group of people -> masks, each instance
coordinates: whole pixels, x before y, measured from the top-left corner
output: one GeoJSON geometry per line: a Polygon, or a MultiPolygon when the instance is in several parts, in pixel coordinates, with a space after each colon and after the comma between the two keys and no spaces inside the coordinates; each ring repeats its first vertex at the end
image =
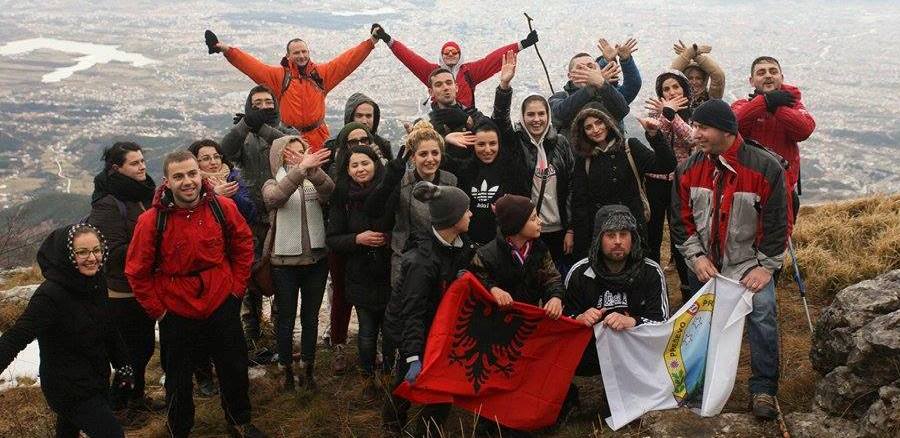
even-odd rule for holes
{"type": "MultiPolygon", "coordinates": [[[[242,112],[220,142],[204,139],[164,156],[160,185],[148,173],[141,145],[121,141],[104,150],[104,168],[95,178],[90,217],[52,232],[36,256],[45,279],[14,326],[0,337],[0,370],[36,337],[41,347],[41,383],[49,405],[58,416],[57,436],[122,437],[121,411],[165,411],[171,436],[188,437],[194,422],[194,378],[202,394],[220,393],[229,434],[238,437],[266,437],[251,421],[248,366],[277,358],[284,390],[316,389],[316,358],[320,309],[330,283],[330,345],[342,352],[353,307],[359,320],[358,367],[367,379],[361,395],[370,399],[407,381],[413,385],[422,369],[428,333],[444,292],[462,270],[472,271],[502,308],[516,301],[542,307],[548,318],[570,317],[589,326],[601,323],[616,331],[665,320],[669,315],[668,292],[660,255],[666,221],[684,301],[716,274],[738,280],[755,295],[749,322],[752,410],[759,418],[775,418],[779,366],[774,284],[797,211],[800,180],[799,145],[816,126],[794,86],[785,84],[779,61],[768,56],[755,59],[750,68],[751,95],[730,105],[722,101],[725,77],[705,45],[676,43],[672,68],[655,77],[655,97],[646,100],[643,139],[627,134],[623,121],[643,84],[634,56],[638,41],[599,42],[600,57],[580,52],[570,59],[566,86],[549,98],[536,94],[523,98],[518,124],[510,116],[518,53],[539,41],[536,31],[475,61],[464,62],[459,43],[444,43],[437,63],[428,62],[374,23],[367,39],[327,63],[313,63],[307,41],[290,39],[280,65],[267,65],[206,31],[208,53],[219,53],[254,82],[242,112]],[[378,134],[381,110],[374,99],[357,92],[347,100],[343,126],[332,139],[324,120],[326,95],[358,67],[381,40],[428,89],[431,108],[427,118],[409,124],[405,138],[389,140],[378,134]],[[166,398],[164,402],[145,397],[145,373],[154,349],[157,324],[166,398]],[[274,354],[260,354],[264,341],[260,328],[267,277],[273,290],[274,354]],[[499,79],[490,116],[473,106],[476,85],[498,73],[499,79]],[[299,308],[300,353],[294,354],[294,332],[299,308]],[[396,155],[390,140],[403,144],[396,155]]],[[[450,406],[426,405],[417,421],[408,421],[408,401],[389,395],[381,412],[386,432],[424,434],[443,423],[450,406]]],[[[601,373],[591,341],[575,374],[589,376],[601,373]]],[[[560,415],[563,419],[578,403],[578,388],[572,384],[560,415]]],[[[527,432],[504,429],[506,436],[527,436],[527,432]]]]}

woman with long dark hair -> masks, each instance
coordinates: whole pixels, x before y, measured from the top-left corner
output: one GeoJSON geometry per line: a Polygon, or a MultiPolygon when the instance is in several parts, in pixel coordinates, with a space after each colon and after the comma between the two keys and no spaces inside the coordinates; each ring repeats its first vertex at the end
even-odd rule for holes
{"type": "MultiPolygon", "coordinates": [[[[357,145],[349,147],[341,163],[336,164],[338,170],[336,188],[331,198],[326,242],[329,249],[345,258],[344,272],[346,300],[355,307],[359,323],[358,349],[360,366],[367,380],[362,393],[370,399],[376,395],[380,380],[376,374],[376,342],[382,329],[386,305],[390,297],[390,265],[391,253],[387,223],[391,217],[371,218],[365,210],[365,202],[383,177],[384,168],[377,154],[368,146],[357,145]]],[[[382,362],[381,375],[389,374],[393,363],[392,347],[383,345],[387,338],[382,337],[382,350],[386,356],[382,362]]]]}

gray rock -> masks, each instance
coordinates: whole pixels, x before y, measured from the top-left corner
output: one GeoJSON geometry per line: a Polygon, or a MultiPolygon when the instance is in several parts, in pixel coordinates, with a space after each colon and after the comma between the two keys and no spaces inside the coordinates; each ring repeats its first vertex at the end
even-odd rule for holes
{"type": "Polygon", "coordinates": [[[31,285],[27,285],[14,287],[10,289],[4,291],[0,291],[0,299],[7,299],[27,302],[31,297],[36,289],[38,288],[39,284],[33,284],[31,285]]]}
{"type": "Polygon", "coordinates": [[[696,437],[765,437],[780,436],[779,428],[777,422],[757,420],[752,414],[736,413],[723,413],[714,417],[701,417],[685,408],[672,410],[652,412],[644,415],[641,420],[642,424],[639,437],[647,436],[657,438],[696,437]]]}
{"type": "Polygon", "coordinates": [[[836,417],[831,417],[819,410],[811,412],[796,412],[785,415],[785,422],[793,438],[826,438],[830,437],[841,438],[861,438],[863,435],[857,430],[857,426],[855,422],[847,419],[836,417]]]}
{"type": "Polygon", "coordinates": [[[888,314],[877,317],[854,334],[855,343],[847,358],[847,365],[856,373],[861,376],[865,376],[868,381],[877,386],[885,385],[897,379],[900,362],[900,309],[888,314]]]}
{"type": "Polygon", "coordinates": [[[866,413],[861,420],[859,427],[862,432],[868,436],[896,436],[900,435],[900,379],[892,385],[879,388],[878,395],[878,399],[871,405],[866,413]]]}
{"type": "Polygon", "coordinates": [[[835,369],[817,382],[815,391],[814,404],[829,414],[841,417],[849,416],[853,418],[858,418],[862,416],[868,407],[875,399],[878,386],[852,372],[849,367],[842,366],[835,369]]]}

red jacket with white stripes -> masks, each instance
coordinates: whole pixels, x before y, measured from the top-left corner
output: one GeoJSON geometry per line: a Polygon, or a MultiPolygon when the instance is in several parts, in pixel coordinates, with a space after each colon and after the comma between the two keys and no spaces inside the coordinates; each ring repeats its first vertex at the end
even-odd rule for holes
{"type": "Polygon", "coordinates": [[[678,167],[673,185],[672,214],[672,237],[677,247],[689,262],[702,255],[709,257],[724,276],[739,280],[753,267],[762,266],[772,271],[781,267],[783,254],[790,231],[788,199],[784,178],[784,170],[778,160],[760,146],[746,143],[739,134],[730,148],[720,155],[711,155],[698,151],[678,167]]]}
{"type": "Polygon", "coordinates": [[[795,103],[790,107],[778,107],[774,113],[768,112],[764,95],[759,94],[749,99],[743,99],[733,102],[732,107],[738,121],[740,134],[761,144],[787,160],[789,164],[786,174],[786,180],[789,189],[793,189],[799,178],[800,170],[800,155],[798,143],[807,139],[813,132],[816,126],[815,121],[802,103],[800,90],[794,86],[783,84],[781,89],[790,93],[795,97],[795,103]]]}

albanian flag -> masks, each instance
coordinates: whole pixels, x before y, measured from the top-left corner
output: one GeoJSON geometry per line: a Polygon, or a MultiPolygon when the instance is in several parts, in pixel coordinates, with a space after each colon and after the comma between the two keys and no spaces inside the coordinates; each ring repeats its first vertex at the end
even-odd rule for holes
{"type": "Polygon", "coordinates": [[[466,273],[452,284],[444,295],[429,332],[422,371],[413,386],[405,382],[395,390],[395,394],[418,404],[449,403],[513,429],[532,430],[552,425],[557,418],[574,373],[592,333],[590,328],[564,316],[555,321],[547,318],[543,309],[522,303],[515,303],[507,309],[500,309],[491,295],[471,273],[466,273]]]}

